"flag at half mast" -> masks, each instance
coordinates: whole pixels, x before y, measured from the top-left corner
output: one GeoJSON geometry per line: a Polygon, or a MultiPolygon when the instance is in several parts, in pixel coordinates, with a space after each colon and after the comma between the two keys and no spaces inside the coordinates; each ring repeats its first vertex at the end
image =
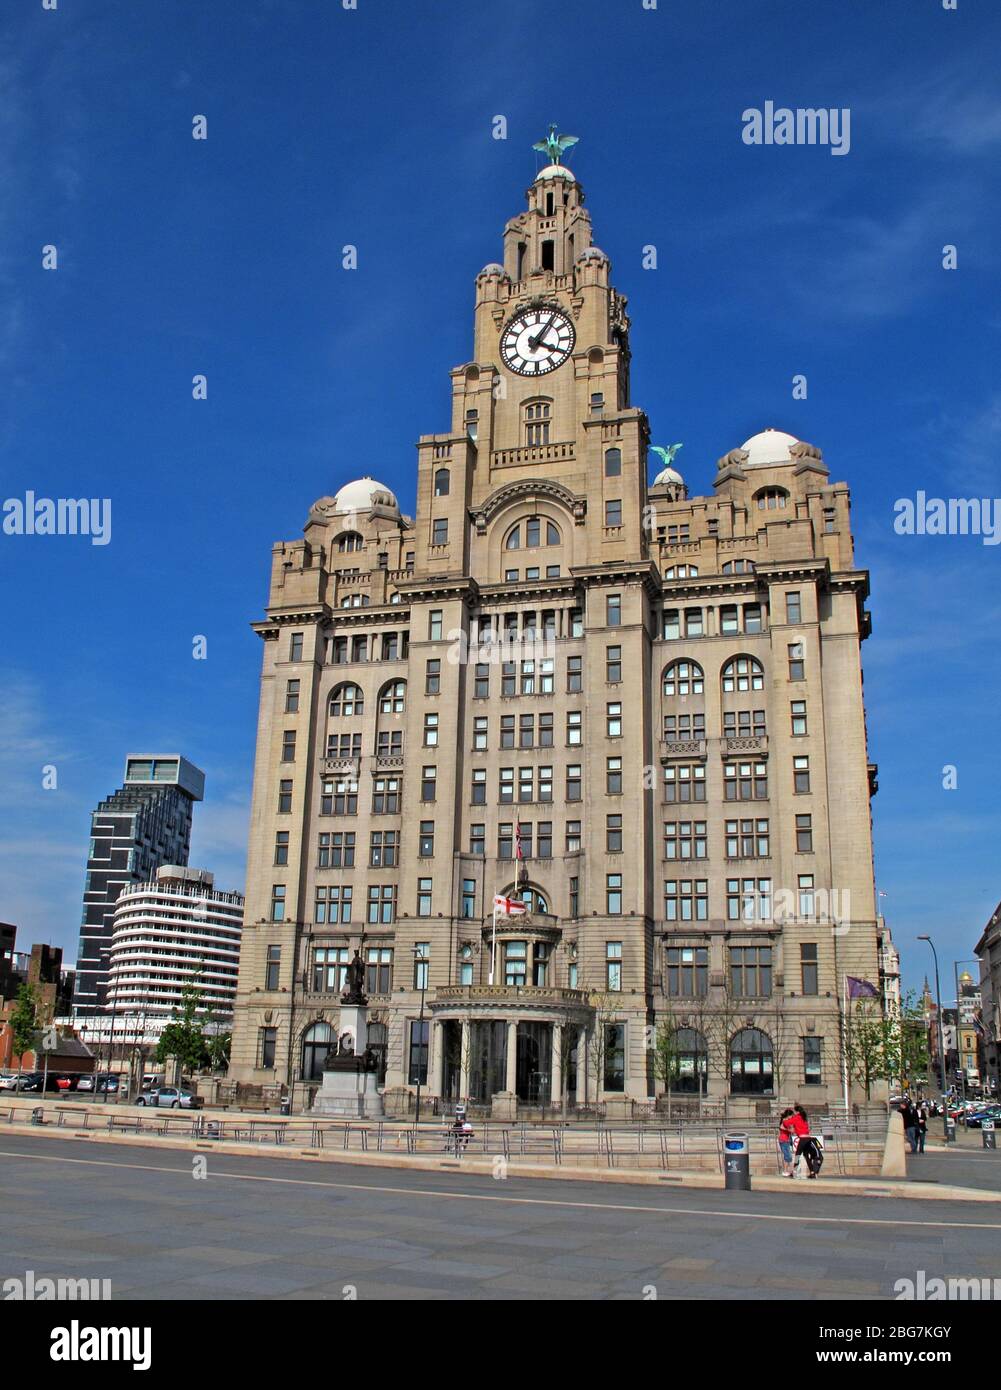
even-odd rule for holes
{"type": "Polygon", "coordinates": [[[872,983],[865,979],[846,975],[846,994],[849,999],[862,998],[879,998],[879,991],[872,983]]]}
{"type": "Polygon", "coordinates": [[[527,913],[527,906],[519,900],[498,894],[493,897],[493,907],[495,912],[511,916],[527,913]]]}

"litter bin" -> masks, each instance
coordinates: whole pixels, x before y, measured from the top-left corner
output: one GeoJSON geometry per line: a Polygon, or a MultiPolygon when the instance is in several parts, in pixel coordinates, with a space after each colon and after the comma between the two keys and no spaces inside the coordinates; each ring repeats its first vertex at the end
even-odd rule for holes
{"type": "Polygon", "coordinates": [[[725,1190],[747,1191],[751,1189],[749,1137],[746,1133],[731,1133],[723,1135],[723,1147],[725,1182],[725,1190]]]}
{"type": "Polygon", "coordinates": [[[983,1148],[992,1150],[996,1149],[996,1134],[994,1121],[985,1119],[981,1124],[983,1148]]]}
{"type": "Polygon", "coordinates": [[[946,1118],[946,1143],[954,1143],[956,1140],[956,1121],[950,1117],[946,1118]]]}
{"type": "Polygon", "coordinates": [[[280,1115],[289,1115],[291,1111],[291,1097],[288,1095],[284,1095],[281,1100],[280,1107],[280,1115]]]}
{"type": "Polygon", "coordinates": [[[41,1107],[37,1107],[32,1109],[30,1123],[33,1125],[42,1125],[44,1122],[44,1109],[41,1107]]]}

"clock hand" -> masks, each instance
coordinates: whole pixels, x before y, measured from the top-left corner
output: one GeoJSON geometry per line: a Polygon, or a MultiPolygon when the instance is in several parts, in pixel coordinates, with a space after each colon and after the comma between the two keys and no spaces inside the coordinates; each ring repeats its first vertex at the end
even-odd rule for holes
{"type": "Polygon", "coordinates": [[[548,321],[536,334],[529,338],[527,346],[529,351],[535,351],[544,336],[552,325],[556,315],[554,310],[548,321]]]}

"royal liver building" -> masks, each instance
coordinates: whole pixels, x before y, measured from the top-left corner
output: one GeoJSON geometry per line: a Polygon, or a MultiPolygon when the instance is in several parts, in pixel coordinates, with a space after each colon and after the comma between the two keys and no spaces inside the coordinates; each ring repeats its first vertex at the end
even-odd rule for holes
{"type": "Polygon", "coordinates": [[[782,1099],[824,1103],[842,1097],[841,1003],[846,977],[879,982],[870,816],[875,769],[868,761],[859,646],[869,631],[867,574],[855,565],[847,485],[833,481],[817,447],[770,428],[723,454],[709,495],[691,497],[667,449],[651,482],[648,416],[630,401],[630,320],[606,255],[594,243],[582,186],[561,160],[567,141],[551,135],[549,157],[503,234],[503,259],[477,274],[470,360],[452,369],[452,415],[445,431],[419,438],[415,519],[403,515],[391,490],[366,476],[313,503],[301,538],[273,547],[269,606],[256,628],[264,643],[247,889],[231,1077],[247,1084],[294,1086],[294,1105],[309,1106],[337,1032],[345,969],[357,949],[366,963],[370,1044],[377,1052],[388,1114],[406,1114],[419,1080],[425,1094],[514,1114],[519,1106],[596,1104],[619,1116],[666,1094],[752,1106],[782,1099]]]}

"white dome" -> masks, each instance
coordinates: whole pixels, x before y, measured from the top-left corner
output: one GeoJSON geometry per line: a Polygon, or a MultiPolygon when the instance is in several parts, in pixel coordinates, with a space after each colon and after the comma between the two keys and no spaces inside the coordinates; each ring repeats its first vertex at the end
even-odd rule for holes
{"type": "Polygon", "coordinates": [[[681,485],[684,481],[682,476],[675,468],[668,466],[661,470],[655,477],[651,486],[656,487],[672,484],[681,485]]]}
{"type": "Polygon", "coordinates": [[[377,507],[398,513],[399,509],[397,498],[389,488],[370,477],[366,477],[345,484],[337,492],[334,499],[334,511],[339,512],[368,512],[377,507]]]}
{"type": "Polygon", "coordinates": [[[741,449],[747,453],[748,457],[744,467],[767,466],[773,464],[783,464],[791,462],[789,451],[792,446],[799,442],[796,437],[779,430],[769,428],[756,434],[743,443],[741,449]]]}
{"type": "Polygon", "coordinates": [[[536,181],[551,178],[563,178],[575,182],[575,176],[567,167],[557,164],[550,164],[542,169],[536,176],[536,181]]]}

